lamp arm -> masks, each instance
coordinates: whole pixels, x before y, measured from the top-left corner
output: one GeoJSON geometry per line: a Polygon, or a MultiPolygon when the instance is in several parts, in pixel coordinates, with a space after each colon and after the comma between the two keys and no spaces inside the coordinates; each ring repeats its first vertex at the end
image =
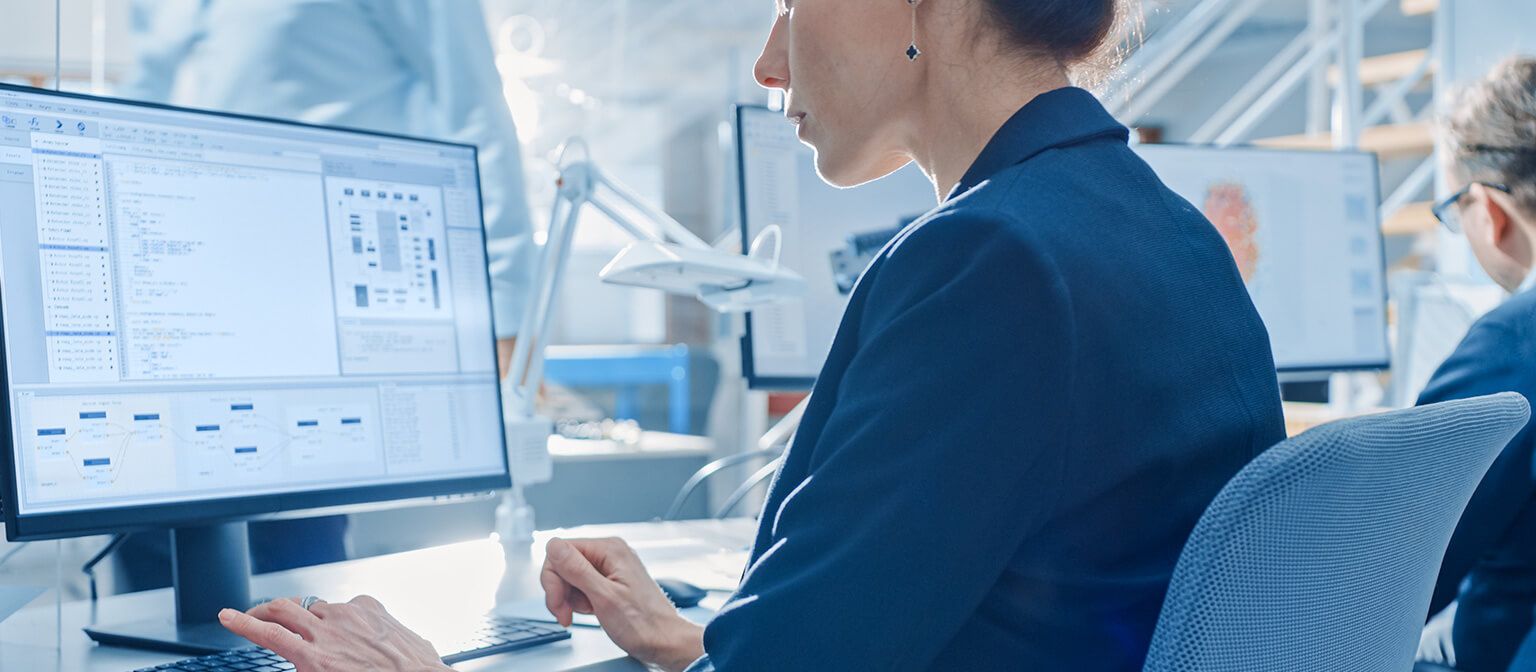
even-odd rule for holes
{"type": "MultiPolygon", "coordinates": [[[[719,255],[720,251],[626,186],[610,178],[588,158],[585,143],[573,138],[562,149],[557,164],[560,174],[545,243],[539,257],[532,300],[526,303],[503,390],[509,418],[528,419],[535,416],[536,397],[544,373],[544,346],[548,343],[554,302],[562,282],[582,208],[591,205],[636,239],[719,255]]],[[[704,286],[696,296],[707,305],[723,312],[741,309],[736,306],[755,299],[760,294],[772,298],[804,286],[798,276],[791,275],[790,289],[766,289],[749,281],[734,287],[704,286]]],[[[749,248],[749,256],[758,262],[767,261],[772,271],[778,273],[783,234],[776,225],[760,233],[749,248]],[[760,255],[771,236],[773,258],[764,260],[760,255]]],[[[663,253],[677,257],[677,252],[664,249],[663,253]]]]}
{"type": "Polygon", "coordinates": [[[668,214],[650,204],[626,186],[613,180],[597,167],[589,163],[587,169],[592,181],[592,203],[633,235],[643,240],[657,240],[657,235],[636,225],[632,220],[618,212],[606,198],[608,194],[600,189],[605,187],[617,200],[634,209],[661,228],[663,237],[683,246],[703,250],[712,250],[712,246],[668,214]]]}
{"type": "Polygon", "coordinates": [[[538,390],[542,381],[545,345],[548,340],[554,299],[558,292],[580,210],[587,197],[585,192],[568,193],[562,189],[553,206],[545,244],[541,252],[535,277],[536,294],[525,306],[505,385],[510,391],[507,402],[514,405],[511,409],[512,417],[523,418],[533,417],[538,390]]]}

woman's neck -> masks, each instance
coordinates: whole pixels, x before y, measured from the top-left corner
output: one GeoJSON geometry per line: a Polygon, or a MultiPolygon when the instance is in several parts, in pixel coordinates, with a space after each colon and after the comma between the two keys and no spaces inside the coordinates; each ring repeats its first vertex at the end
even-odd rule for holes
{"type": "Polygon", "coordinates": [[[923,100],[917,105],[916,136],[911,144],[914,160],[934,183],[937,198],[942,201],[951,192],[999,130],[1019,109],[1041,94],[1071,85],[1064,69],[1057,65],[1032,67],[1014,58],[976,59],[973,64],[952,66],[948,63],[933,63],[923,100]]]}

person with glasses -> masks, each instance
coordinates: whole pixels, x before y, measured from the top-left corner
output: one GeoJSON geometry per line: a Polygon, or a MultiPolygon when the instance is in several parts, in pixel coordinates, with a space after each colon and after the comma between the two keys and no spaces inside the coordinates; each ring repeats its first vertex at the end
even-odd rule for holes
{"type": "MultiPolygon", "coordinates": [[[[1494,281],[1513,294],[1509,300],[1477,322],[1447,361],[1438,369],[1418,400],[1421,405],[1516,390],[1536,402],[1536,226],[1536,58],[1511,59],[1466,90],[1444,124],[1442,158],[1446,175],[1456,191],[1434,207],[1434,215],[1450,230],[1464,235],[1480,264],[1494,281]]],[[[1528,426],[1501,454],[1472,498],[1447,550],[1432,601],[1431,615],[1456,602],[1427,629],[1421,657],[1470,672],[1536,670],[1536,650],[1516,658],[1517,650],[1533,630],[1533,610],[1536,606],[1536,473],[1532,458],[1536,443],[1536,430],[1528,426]]],[[[1420,669],[1444,669],[1423,664],[1420,669]]]]}

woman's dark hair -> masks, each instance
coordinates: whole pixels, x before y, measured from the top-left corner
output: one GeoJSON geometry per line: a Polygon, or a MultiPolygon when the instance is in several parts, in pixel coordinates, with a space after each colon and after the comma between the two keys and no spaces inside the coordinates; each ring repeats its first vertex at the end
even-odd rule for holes
{"type": "Polygon", "coordinates": [[[1075,74],[1097,79],[1104,76],[1118,61],[1123,40],[1138,16],[1139,0],[981,0],[1009,42],[1026,53],[1048,57],[1072,68],[1075,74]]]}

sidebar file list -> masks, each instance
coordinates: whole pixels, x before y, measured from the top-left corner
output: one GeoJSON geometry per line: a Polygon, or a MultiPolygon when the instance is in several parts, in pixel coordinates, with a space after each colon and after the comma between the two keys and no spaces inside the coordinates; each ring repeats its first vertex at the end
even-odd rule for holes
{"type": "Polygon", "coordinates": [[[38,213],[37,224],[50,381],[56,382],[90,382],[119,380],[114,297],[100,140],[95,138],[33,133],[32,146],[38,213]]]}

